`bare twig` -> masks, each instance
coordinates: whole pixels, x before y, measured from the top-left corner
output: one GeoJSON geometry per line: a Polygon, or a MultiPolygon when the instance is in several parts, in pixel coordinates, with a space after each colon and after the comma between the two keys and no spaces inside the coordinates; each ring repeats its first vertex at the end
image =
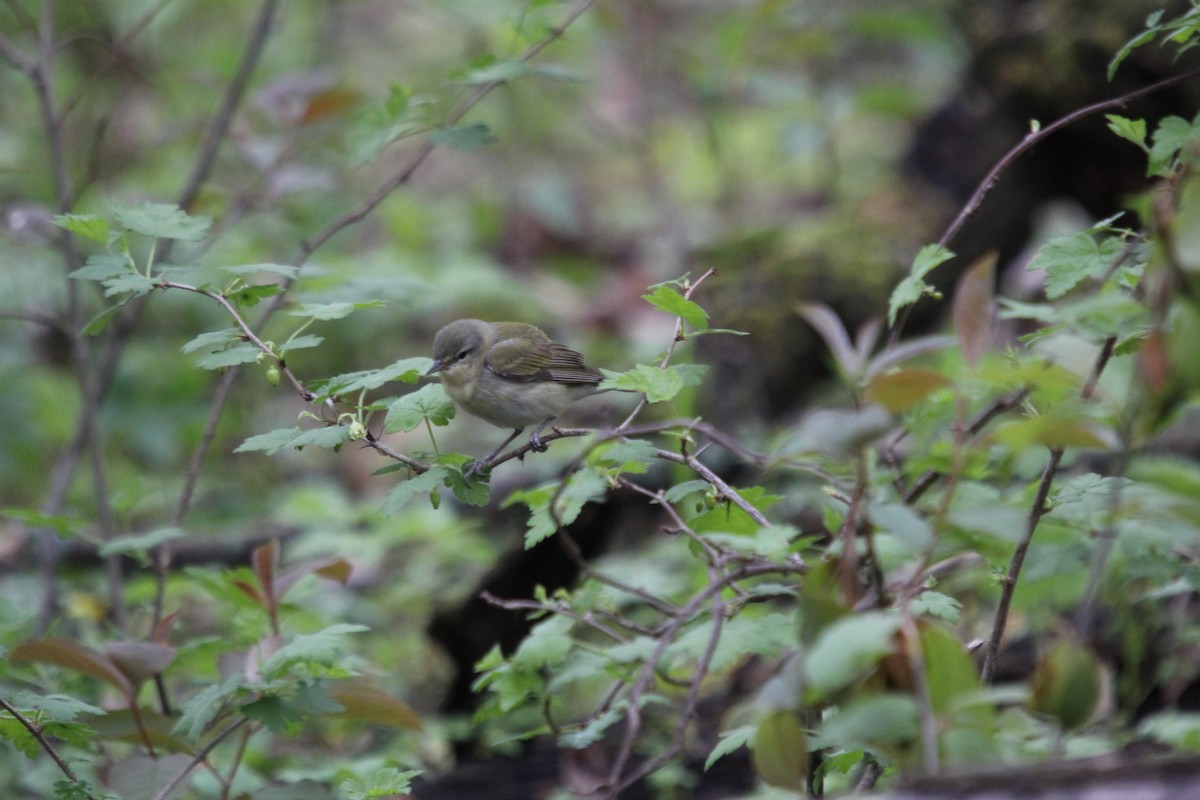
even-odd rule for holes
{"type": "Polygon", "coordinates": [[[186,778],[197,766],[205,762],[209,754],[226,738],[244,725],[250,722],[249,717],[242,717],[228,727],[209,742],[176,777],[171,780],[156,793],[153,800],[165,800],[186,778]]]}

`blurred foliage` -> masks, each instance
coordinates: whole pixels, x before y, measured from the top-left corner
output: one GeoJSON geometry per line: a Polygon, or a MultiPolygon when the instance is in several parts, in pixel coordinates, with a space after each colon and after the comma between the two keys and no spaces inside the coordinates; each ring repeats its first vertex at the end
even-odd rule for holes
{"type": "Polygon", "coordinates": [[[1195,682],[1196,410],[1197,118],[1109,115],[1107,132],[1156,183],[1127,201],[1133,212],[1043,237],[1025,258],[1038,290],[996,298],[993,254],[946,280],[958,243],[931,244],[955,207],[904,172],[917,120],[933,115],[971,67],[979,84],[1079,105],[1072,76],[1137,73],[1141,53],[1193,45],[1197,11],[1130,20],[1059,2],[966,4],[943,0],[747,3],[460,0],[433,4],[11,0],[0,11],[0,200],[7,236],[1,240],[0,437],[0,792],[9,797],[159,797],[181,778],[187,798],[367,797],[436,790],[464,754],[526,754],[525,739],[550,738],[562,752],[553,782],[611,794],[638,780],[662,797],[703,797],[727,763],[740,764],[734,792],[889,786],[896,776],[977,764],[1112,752],[1135,740],[1195,751],[1195,711],[1181,702],[1195,682]],[[460,316],[531,321],[590,355],[614,387],[643,392],[588,401],[545,454],[521,445],[487,469],[471,465],[499,433],[454,411],[436,384],[418,388],[434,330],[460,316]],[[488,587],[490,609],[517,621],[518,631],[462,629],[463,649],[431,634],[488,587]],[[901,335],[910,305],[937,300],[952,335],[901,335]],[[559,574],[531,572],[527,591],[504,582],[523,553],[566,552],[559,574]],[[476,714],[446,713],[464,654],[475,653],[476,714]],[[982,72],[971,54],[993,48],[1005,56],[982,72]],[[1046,69],[1043,48],[1072,68],[1046,69]]]}

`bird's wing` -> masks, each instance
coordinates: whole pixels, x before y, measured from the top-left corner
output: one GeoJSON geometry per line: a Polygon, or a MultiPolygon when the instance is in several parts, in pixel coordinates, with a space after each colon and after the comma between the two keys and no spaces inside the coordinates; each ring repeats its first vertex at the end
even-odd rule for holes
{"type": "Polygon", "coordinates": [[[488,369],[502,377],[520,381],[549,381],[574,384],[598,384],[602,378],[601,374],[586,365],[581,354],[564,346],[548,340],[515,337],[495,343],[488,351],[485,362],[488,369]]]}

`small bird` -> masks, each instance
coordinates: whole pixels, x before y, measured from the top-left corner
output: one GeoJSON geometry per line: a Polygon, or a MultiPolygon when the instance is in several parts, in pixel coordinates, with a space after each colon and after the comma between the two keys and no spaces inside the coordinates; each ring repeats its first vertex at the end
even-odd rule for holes
{"type": "Polygon", "coordinates": [[[585,364],[581,354],[553,341],[540,328],[521,322],[487,322],[476,319],[460,319],[441,328],[435,336],[433,350],[434,363],[425,375],[439,373],[446,393],[458,407],[498,427],[515,430],[482,464],[488,464],[529,425],[537,426],[529,438],[534,450],[544,451],[548,446],[540,441],[541,431],[573,402],[597,392],[603,375],[585,364]]]}

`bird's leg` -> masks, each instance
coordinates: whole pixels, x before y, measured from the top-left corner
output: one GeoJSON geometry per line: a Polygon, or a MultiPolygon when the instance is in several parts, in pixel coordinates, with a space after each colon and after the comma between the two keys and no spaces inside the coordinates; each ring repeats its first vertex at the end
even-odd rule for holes
{"type": "Polygon", "coordinates": [[[548,444],[542,442],[540,438],[540,434],[549,423],[553,421],[554,417],[547,417],[534,430],[530,437],[530,446],[537,452],[545,452],[548,448],[548,444]]]}
{"type": "Polygon", "coordinates": [[[489,467],[494,459],[513,441],[523,432],[524,427],[515,429],[490,455],[483,459],[471,462],[468,466],[465,474],[469,477],[481,473],[484,468],[489,467]]]}

